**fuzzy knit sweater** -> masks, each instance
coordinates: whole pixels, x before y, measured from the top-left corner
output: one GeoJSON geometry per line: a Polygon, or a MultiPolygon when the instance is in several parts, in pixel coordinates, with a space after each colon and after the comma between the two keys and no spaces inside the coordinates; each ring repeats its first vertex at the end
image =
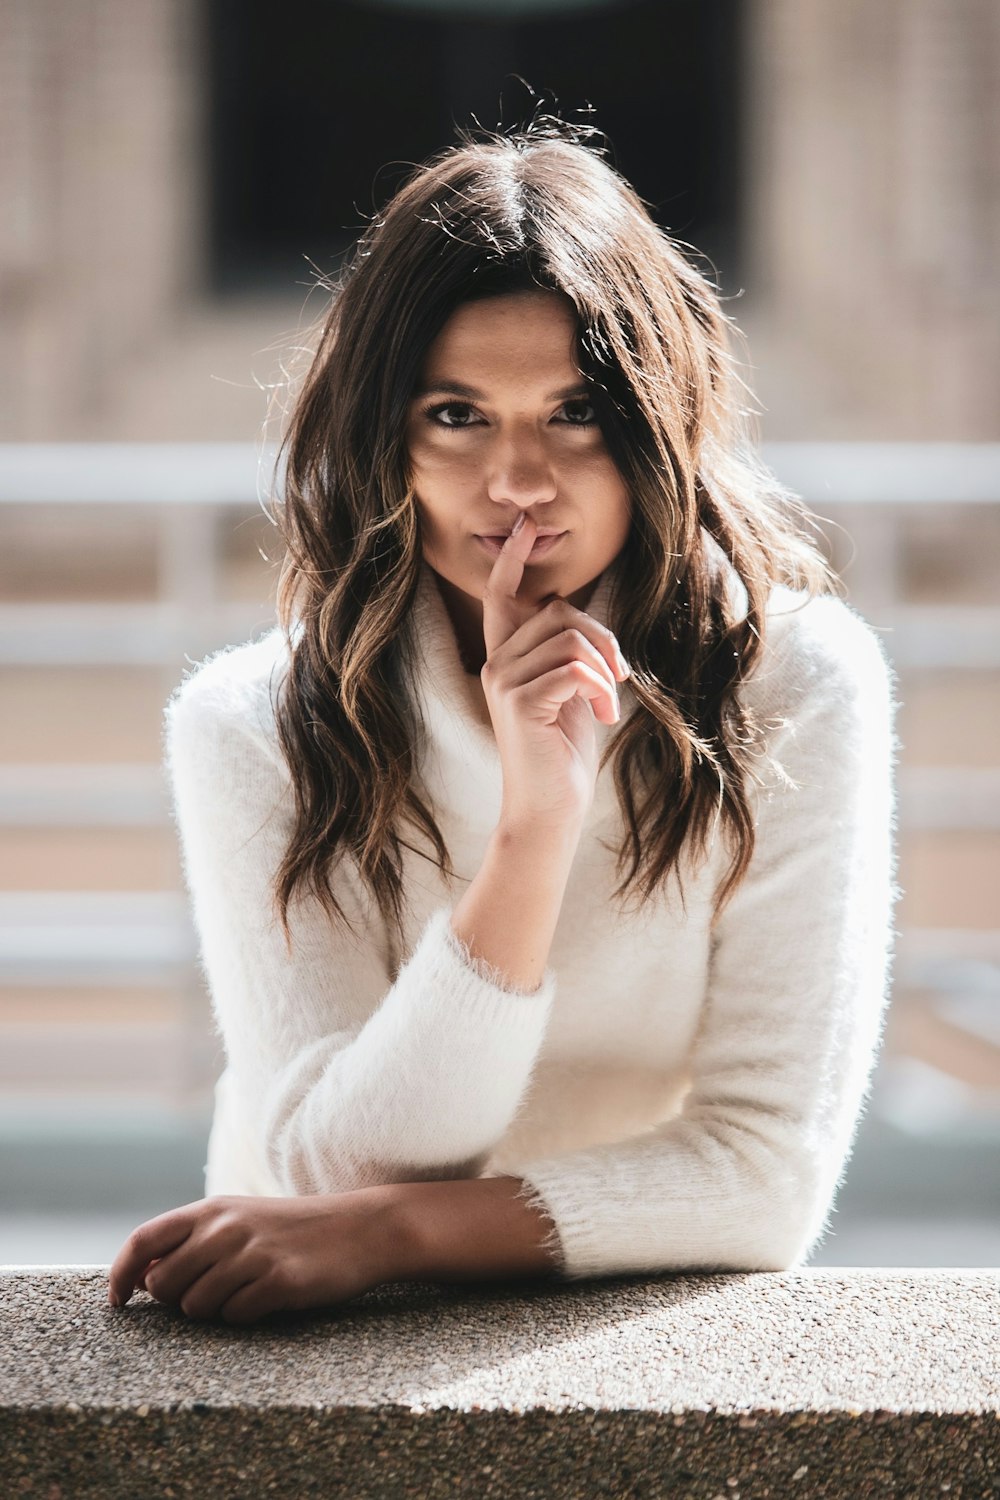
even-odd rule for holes
{"type": "MultiPolygon", "coordinates": [[[[826,1231],[869,1092],[885,1018],[893,907],[893,678],[874,632],[841,600],[774,591],[761,664],[740,690],[769,727],[770,756],[755,795],[757,846],[747,874],[714,928],[711,898],[730,855],[718,836],[705,860],[683,864],[684,905],[675,878],[644,906],[614,903],[615,855],[624,832],[610,765],[602,771],[572,869],[542,986],[531,994],[510,988],[452,935],[448,916],[479,867],[501,804],[501,764],[477,678],[466,673],[433,573],[423,564],[412,620],[419,651],[411,689],[423,723],[417,768],[460,880],[450,887],[430,860],[405,850],[406,941],[398,951],[352,865],[341,859],[332,878],[354,935],[337,928],[314,897],[291,903],[292,954],[271,911],[271,883],[292,831],[292,785],[275,733],[273,696],[288,659],[281,629],[211,656],[191,671],[167,703],[165,753],[202,965],[226,1054],[207,1153],[206,1194],[290,1195],[340,1192],[383,1183],[511,1174],[523,1180],[519,1193],[542,1213],[557,1274],[569,1278],[687,1269],[765,1271],[801,1265],[826,1231]]],[[[587,611],[608,624],[609,574],[603,575],[587,611]]],[[[622,719],[636,707],[627,681],[620,688],[622,719]]],[[[596,724],[601,745],[618,727],[596,724]]]]}

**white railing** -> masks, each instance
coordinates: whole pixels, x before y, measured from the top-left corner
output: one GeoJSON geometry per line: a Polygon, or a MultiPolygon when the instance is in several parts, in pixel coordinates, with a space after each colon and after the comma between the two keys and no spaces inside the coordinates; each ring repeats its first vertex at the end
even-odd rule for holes
{"type": "MultiPolygon", "coordinates": [[[[0,529],[16,510],[83,506],[89,513],[142,512],[154,522],[157,553],[157,596],[147,602],[21,602],[0,604],[0,666],[144,665],[177,671],[223,644],[243,640],[274,625],[273,611],[223,599],[220,525],[251,516],[267,504],[274,456],[243,444],[123,444],[0,445],[0,529]]],[[[901,675],[933,669],[1000,670],[1000,607],[913,605],[903,598],[899,539],[908,519],[930,507],[1000,506],[1000,444],[795,443],[765,445],[764,458],[784,482],[851,539],[856,553],[845,573],[852,601],[880,632],[901,675]]],[[[64,892],[0,894],[0,983],[23,985],[174,983],[180,972],[193,973],[193,940],[183,898],[175,892],[64,892]]],[[[156,766],[111,763],[102,765],[0,765],[0,827],[157,827],[169,819],[162,771],[156,766]]],[[[900,791],[900,830],[1000,831],[1000,763],[995,769],[903,768],[900,791]]],[[[896,977],[900,986],[979,991],[1000,976],[1000,931],[912,929],[901,934],[896,977]]]]}
{"type": "Polygon", "coordinates": [[[156,531],[157,599],[141,603],[80,602],[0,603],[0,665],[159,665],[199,657],[222,642],[245,639],[274,622],[258,607],[223,602],[220,575],[219,522],[222,516],[252,513],[267,503],[275,453],[235,443],[0,445],[0,508],[79,507],[97,515],[125,511],[147,515],[156,531]]]}
{"type": "MultiPolygon", "coordinates": [[[[174,444],[0,444],[0,508],[55,505],[144,512],[152,518],[157,533],[158,599],[145,603],[0,603],[0,664],[71,665],[160,664],[199,656],[214,645],[251,636],[274,622],[260,607],[223,602],[220,585],[219,522],[221,516],[258,511],[267,501],[275,453],[241,444],[178,443],[174,444]]],[[[905,516],[930,506],[1000,505],[1000,444],[778,443],[764,446],[764,457],[784,482],[853,537],[857,550],[848,575],[852,598],[877,627],[885,631],[890,652],[898,668],[1000,668],[1000,608],[911,606],[903,600],[899,574],[899,531],[905,516]]]]}

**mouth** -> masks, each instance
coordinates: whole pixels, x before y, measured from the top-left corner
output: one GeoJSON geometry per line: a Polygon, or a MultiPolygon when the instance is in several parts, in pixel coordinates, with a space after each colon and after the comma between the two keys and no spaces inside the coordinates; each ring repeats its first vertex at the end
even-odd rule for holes
{"type": "MultiPolygon", "coordinates": [[[[551,528],[540,528],[526,562],[530,562],[550,552],[568,535],[568,531],[551,528]]],[[[509,531],[491,534],[476,534],[475,539],[492,556],[498,556],[509,535],[509,531]]]]}

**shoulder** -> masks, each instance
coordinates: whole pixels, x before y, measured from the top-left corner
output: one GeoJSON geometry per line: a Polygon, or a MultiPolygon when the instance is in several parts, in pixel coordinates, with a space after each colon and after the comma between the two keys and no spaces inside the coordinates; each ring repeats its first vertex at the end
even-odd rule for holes
{"type": "Polygon", "coordinates": [[[165,735],[169,751],[174,755],[190,742],[203,743],[207,739],[251,739],[279,757],[274,710],[275,692],[288,669],[289,657],[287,641],[281,628],[276,626],[258,639],[219,649],[191,666],[169,698],[165,711],[165,735]]]}
{"type": "Polygon", "coordinates": [[[848,702],[876,702],[892,700],[895,683],[894,674],[880,637],[858,612],[834,594],[813,596],[781,586],[773,590],[767,613],[763,648],[756,669],[743,688],[755,706],[776,712],[801,710],[814,702],[842,706],[848,702]]]}
{"type": "MultiPolygon", "coordinates": [[[[893,765],[897,748],[895,739],[896,679],[880,638],[859,613],[837,596],[812,596],[780,587],[774,591],[767,613],[763,649],[756,668],[741,688],[741,698],[762,733],[767,769],[762,764],[763,784],[770,788],[812,785],[827,802],[840,804],[861,795],[861,786],[876,777],[880,783],[893,765]]],[[[889,796],[884,786],[877,796],[889,796]]]]}

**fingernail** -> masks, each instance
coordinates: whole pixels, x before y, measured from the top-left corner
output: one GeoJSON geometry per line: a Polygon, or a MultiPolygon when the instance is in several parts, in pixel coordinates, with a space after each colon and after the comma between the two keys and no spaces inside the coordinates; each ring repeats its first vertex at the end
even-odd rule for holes
{"type": "Polygon", "coordinates": [[[609,632],[609,634],[616,656],[618,667],[624,676],[629,676],[631,670],[622,652],[617,638],[613,633],[609,632]]]}
{"type": "Polygon", "coordinates": [[[517,535],[524,525],[527,517],[526,512],[522,512],[515,523],[510,534],[512,536],[517,535]]]}
{"type": "Polygon", "coordinates": [[[109,1303],[112,1307],[116,1307],[120,1306],[119,1297],[115,1294],[109,1292],[108,1299],[109,1303]]]}

